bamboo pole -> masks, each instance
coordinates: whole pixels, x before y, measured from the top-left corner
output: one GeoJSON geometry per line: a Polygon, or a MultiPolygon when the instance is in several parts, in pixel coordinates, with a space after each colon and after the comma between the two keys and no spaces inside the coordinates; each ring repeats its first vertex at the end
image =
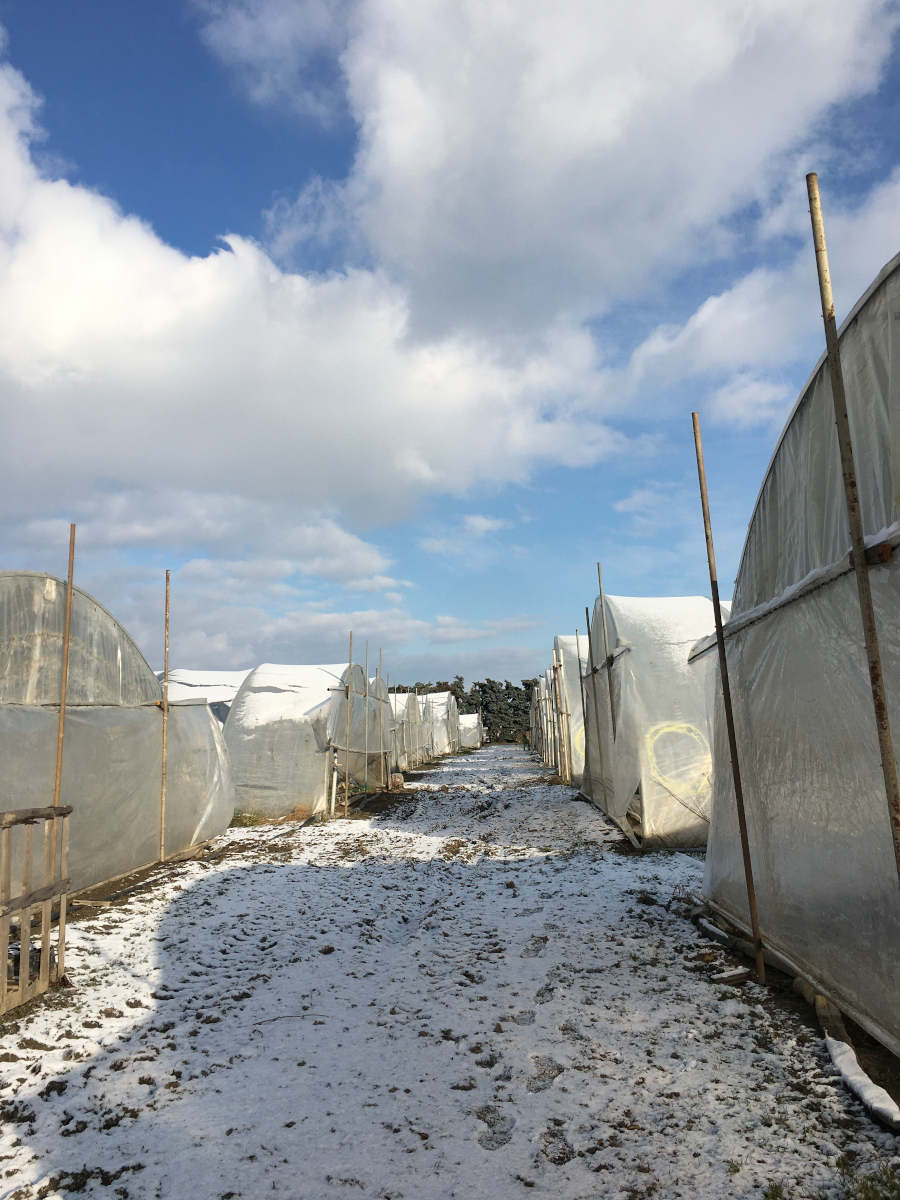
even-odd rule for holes
{"type": "Polygon", "coordinates": [[[349,816],[349,790],[350,786],[349,749],[351,726],[351,722],[353,647],[353,634],[351,629],[349,636],[349,649],[348,678],[346,690],[347,710],[346,709],[345,766],[344,812],[345,819],[349,816]]]}
{"type": "Polygon", "coordinates": [[[165,861],[165,827],[167,800],[167,746],[169,678],[170,620],[170,571],[168,568],[165,573],[164,657],[163,680],[161,773],[159,845],[159,860],[165,861]]]}
{"type": "Polygon", "coordinates": [[[728,737],[740,838],[757,973],[760,983],[765,983],[765,965],[752,866],[730,686],[718,586],[717,572],[709,509],[707,486],[699,418],[695,411],[692,416],[695,447],[713,607],[727,732],[728,737]]]}
{"type": "Polygon", "coordinates": [[[553,656],[553,674],[556,753],[556,771],[567,782],[566,773],[565,750],[562,726],[562,708],[561,691],[559,679],[559,665],[556,651],[554,647],[553,656]]]}
{"type": "Polygon", "coordinates": [[[380,694],[383,681],[383,655],[382,648],[379,649],[378,684],[376,690],[378,694],[379,706],[379,731],[380,753],[381,786],[383,791],[386,785],[385,757],[384,746],[384,725],[383,720],[385,703],[389,703],[386,690],[384,699],[380,694]]]}
{"type": "Polygon", "coordinates": [[[576,650],[576,654],[578,665],[583,728],[585,747],[583,754],[582,783],[583,789],[585,768],[587,760],[587,725],[584,680],[582,673],[580,646],[580,640],[578,626],[575,630],[576,650]]]}
{"type": "Polygon", "coordinates": [[[585,610],[589,648],[590,669],[592,688],[593,704],[597,738],[600,772],[600,784],[603,794],[604,809],[608,807],[610,799],[607,793],[607,781],[601,729],[599,705],[597,695],[597,674],[595,664],[592,629],[589,611],[586,605],[585,610]]]}
{"type": "Polygon", "coordinates": [[[617,724],[614,703],[612,674],[611,676],[613,661],[610,653],[604,591],[603,589],[601,563],[597,562],[598,585],[601,613],[604,654],[609,693],[611,722],[613,739],[615,740],[617,731],[617,724]]]}
{"type": "Polygon", "coordinates": [[[60,696],[57,737],[57,745],[53,801],[53,806],[59,806],[60,800],[66,706],[68,673],[70,650],[75,541],[76,526],[71,522],[70,527],[66,596],[60,688],[60,696]]]}
{"type": "Polygon", "coordinates": [[[566,684],[566,674],[562,651],[560,651],[559,656],[560,680],[561,678],[560,688],[565,730],[565,749],[567,768],[567,782],[571,785],[573,781],[571,714],[568,705],[568,694],[566,684]]]}
{"type": "Polygon", "coordinates": [[[850,537],[852,563],[856,579],[883,777],[897,873],[900,881],[900,789],[886,696],[866,554],[863,523],[859,499],[852,441],[840,355],[831,282],[817,173],[810,173],[806,177],[827,351],[827,357],[835,416],[850,537]]]}
{"type": "Polygon", "coordinates": [[[369,718],[369,678],[368,674],[369,662],[369,644],[366,640],[364,662],[364,695],[365,717],[364,744],[364,795],[368,797],[369,718]]]}

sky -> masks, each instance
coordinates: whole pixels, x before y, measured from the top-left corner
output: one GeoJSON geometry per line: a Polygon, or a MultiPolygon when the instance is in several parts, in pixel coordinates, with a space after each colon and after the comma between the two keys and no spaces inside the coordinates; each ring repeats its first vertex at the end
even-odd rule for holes
{"type": "Polygon", "coordinates": [[[153,666],[162,663],[164,570],[172,569],[172,666],[232,669],[268,662],[346,661],[348,633],[398,681],[529,677],[547,666],[554,634],[583,630],[600,560],[607,592],[625,595],[709,594],[689,413],[700,411],[722,593],[729,594],[756,496],[781,427],[824,346],[804,174],[820,176],[839,320],[900,246],[900,6],[893,0],[634,0],[628,6],[600,0],[176,0],[126,5],[117,0],[0,0],[0,489],[0,566],[65,574],[68,521],[78,523],[76,581],[123,621],[153,666]]]}

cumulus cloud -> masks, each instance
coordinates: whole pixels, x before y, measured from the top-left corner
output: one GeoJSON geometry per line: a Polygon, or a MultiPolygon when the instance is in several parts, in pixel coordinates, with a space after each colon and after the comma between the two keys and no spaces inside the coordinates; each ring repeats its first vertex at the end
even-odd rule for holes
{"type": "Polygon", "coordinates": [[[595,462],[628,442],[572,396],[591,396],[595,359],[589,336],[561,336],[512,364],[476,338],[449,337],[425,344],[408,341],[409,307],[405,292],[377,271],[354,270],[325,277],[283,273],[256,244],[236,236],[207,258],[190,258],[163,244],[150,228],[97,194],[62,180],[43,178],[28,155],[35,101],[21,77],[8,66],[0,71],[0,162],[5,183],[0,208],[0,375],[5,423],[3,474],[7,502],[28,510],[47,499],[46,479],[53,478],[56,499],[71,505],[85,479],[106,481],[109,490],[149,485],[290,501],[316,509],[333,505],[371,521],[409,513],[422,493],[464,490],[488,474],[498,482],[522,479],[541,462],[595,462]]]}
{"type": "MultiPolygon", "coordinates": [[[[350,207],[376,258],[411,289],[414,326],[425,333],[466,328],[529,333],[564,313],[576,319],[601,313],[683,268],[733,252],[737,245],[732,216],[779,203],[785,170],[805,147],[821,147],[817,124],[833,106],[877,86],[899,17],[890,0],[772,0],[749,7],[740,0],[696,0],[676,7],[662,0],[639,0],[627,6],[583,0],[547,5],[484,4],[478,0],[433,0],[413,6],[398,0],[360,0],[351,8],[337,7],[343,31],[331,39],[359,136],[358,154],[345,190],[350,207]]],[[[227,61],[258,65],[271,44],[270,69],[278,73],[288,46],[300,65],[320,43],[317,21],[309,22],[305,4],[222,0],[218,13],[244,25],[245,58],[233,51],[227,61]]],[[[287,228],[298,215],[284,209],[287,228]]]]}
{"type": "MultiPolygon", "coordinates": [[[[898,20],[893,3],[863,0],[849,8],[835,0],[695,0],[678,8],[653,0],[626,6],[566,0],[552,7],[441,0],[195,0],[207,46],[234,69],[254,102],[288,104],[304,119],[357,122],[358,150],[346,180],[311,180],[296,201],[277,200],[263,220],[266,244],[224,229],[221,247],[205,257],[186,257],[105,196],[68,182],[38,153],[39,103],[20,73],[0,64],[0,395],[4,424],[0,472],[7,547],[36,554],[63,542],[70,515],[99,587],[121,588],[116,553],[177,554],[182,645],[204,665],[337,654],[348,627],[392,643],[446,644],[455,627],[487,647],[487,625],[420,621],[404,607],[405,585],[370,530],[411,515],[422,497],[524,481],[538,469],[654,455],[661,438],[652,423],[679,382],[695,380],[715,419],[740,426],[777,418],[783,367],[805,357],[817,331],[814,271],[792,240],[803,235],[781,177],[821,143],[819,123],[832,107],[877,86],[898,20]],[[604,320],[622,300],[664,295],[679,272],[730,255],[738,246],[750,268],[675,321],[605,352],[604,320]]],[[[894,176],[854,206],[827,213],[837,289],[852,301],[894,246],[900,178],[894,176]]],[[[422,545],[467,567],[482,566],[513,531],[502,519],[475,512],[422,545]]],[[[137,577],[122,604],[138,630],[153,631],[159,584],[137,577]]]]}

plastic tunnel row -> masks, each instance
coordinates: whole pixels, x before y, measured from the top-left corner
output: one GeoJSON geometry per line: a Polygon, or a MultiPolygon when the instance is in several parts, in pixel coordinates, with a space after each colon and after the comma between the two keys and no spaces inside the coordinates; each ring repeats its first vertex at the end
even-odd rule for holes
{"type": "MultiPolygon", "coordinates": [[[[59,804],[72,807],[67,867],[68,891],[81,892],[177,855],[225,831],[237,811],[266,819],[303,819],[334,814],[345,800],[389,788],[392,776],[483,741],[479,716],[460,717],[453,693],[389,693],[380,674],[368,679],[360,663],[301,666],[264,664],[250,671],[171,671],[168,688],[165,787],[162,782],[163,686],[123,627],[90,595],[73,587],[59,804]]],[[[4,764],[0,811],[44,810],[54,800],[67,585],[43,573],[0,571],[0,750],[4,764]]],[[[33,875],[24,825],[5,830],[6,868],[13,879],[33,875]]]]}
{"type": "MultiPolygon", "coordinates": [[[[724,631],[762,940],[775,960],[805,978],[892,1051],[900,1055],[900,894],[856,585],[849,557],[850,541],[829,374],[823,355],[798,399],[773,454],[751,517],[724,631]]],[[[552,664],[532,693],[530,738],[537,753],[643,848],[707,846],[704,892],[709,904],[745,932],[750,926],[711,603],[702,597],[629,598],[602,594],[595,598],[590,628],[584,635],[555,638],[552,664]]],[[[840,328],[840,344],[888,710],[896,751],[900,720],[900,353],[900,262],[899,255],[885,267],[840,328]]]]}

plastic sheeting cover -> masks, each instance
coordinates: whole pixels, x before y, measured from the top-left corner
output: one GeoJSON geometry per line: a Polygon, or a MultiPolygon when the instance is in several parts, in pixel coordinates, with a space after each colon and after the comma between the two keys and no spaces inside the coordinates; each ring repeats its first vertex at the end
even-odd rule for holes
{"type": "Polygon", "coordinates": [[[612,665],[612,710],[602,637],[603,615],[599,596],[594,607],[592,646],[595,670],[586,684],[588,766],[583,789],[637,845],[704,846],[709,826],[711,757],[705,676],[711,666],[688,665],[688,655],[695,642],[713,626],[712,602],[703,597],[641,598],[606,596],[606,616],[612,665]]]}
{"type": "Polygon", "coordinates": [[[394,732],[395,762],[398,770],[405,771],[420,765],[424,758],[424,737],[421,711],[414,693],[391,693],[390,698],[395,724],[394,732]]]}
{"type": "MultiPolygon", "coordinates": [[[[896,1054],[900,1052],[900,902],[855,583],[847,572],[783,606],[770,608],[726,640],[762,936],[896,1054]]],[[[749,529],[735,588],[733,616],[744,619],[815,571],[847,563],[849,538],[829,378],[824,362],[820,362],[785,428],[762,487],[749,529]]],[[[875,541],[900,518],[900,255],[884,270],[841,329],[841,350],[865,533],[875,541]]],[[[716,687],[715,791],[705,885],[710,900],[746,928],[748,920],[724,720],[716,687]]],[[[897,557],[869,571],[895,745],[900,722],[900,569],[897,557]]]]}
{"type": "Polygon", "coordinates": [[[484,741],[481,717],[477,714],[462,714],[458,716],[460,747],[466,749],[477,749],[481,747],[484,741]]]}
{"type": "Polygon", "coordinates": [[[432,748],[435,756],[443,756],[455,752],[459,747],[458,707],[455,696],[450,691],[444,692],[429,693],[426,698],[433,732],[433,741],[432,748]]]}
{"type": "Polygon", "coordinates": [[[171,702],[201,698],[205,699],[219,721],[224,724],[230,706],[250,670],[227,671],[178,668],[170,670],[168,695],[171,702]]]}
{"type": "Polygon", "coordinates": [[[566,753],[571,769],[571,782],[574,787],[581,788],[583,782],[585,747],[584,717],[582,700],[581,677],[587,670],[587,642],[572,636],[557,636],[553,642],[559,664],[559,685],[566,712],[562,727],[566,738],[566,753]],[[578,656],[579,648],[582,654],[581,661],[578,656]]]}
{"type": "Polygon", "coordinates": [[[359,664],[303,665],[263,664],[249,673],[232,704],[223,732],[234,772],[238,810],[272,818],[291,815],[301,819],[325,812],[330,794],[334,749],[338,770],[343,773],[348,765],[351,780],[372,788],[381,784],[379,702],[373,691],[368,697],[365,675],[359,664]],[[347,742],[348,680],[350,684],[350,738],[347,742]]]}
{"type": "MultiPolygon", "coordinates": [[[[0,704],[59,705],[61,666],[66,603],[66,582],[41,573],[0,571],[0,704]]],[[[161,685],[136,645],[119,623],[92,597],[75,586],[73,592],[67,698],[68,705],[139,705],[157,703],[161,698],[161,685]]]]}
{"type": "MultiPolygon", "coordinates": [[[[76,707],[67,711],[60,802],[74,806],[70,824],[69,874],[74,892],[90,887],[157,861],[159,849],[162,713],[157,707],[97,706],[76,707]]],[[[234,790],[220,727],[205,704],[171,705],[168,722],[166,852],[169,856],[224,832],[233,817],[234,790]]],[[[52,802],[55,768],[58,711],[48,707],[0,704],[0,745],[4,767],[0,809],[44,807],[52,802]]],[[[13,872],[21,850],[13,833],[13,872]]]]}

